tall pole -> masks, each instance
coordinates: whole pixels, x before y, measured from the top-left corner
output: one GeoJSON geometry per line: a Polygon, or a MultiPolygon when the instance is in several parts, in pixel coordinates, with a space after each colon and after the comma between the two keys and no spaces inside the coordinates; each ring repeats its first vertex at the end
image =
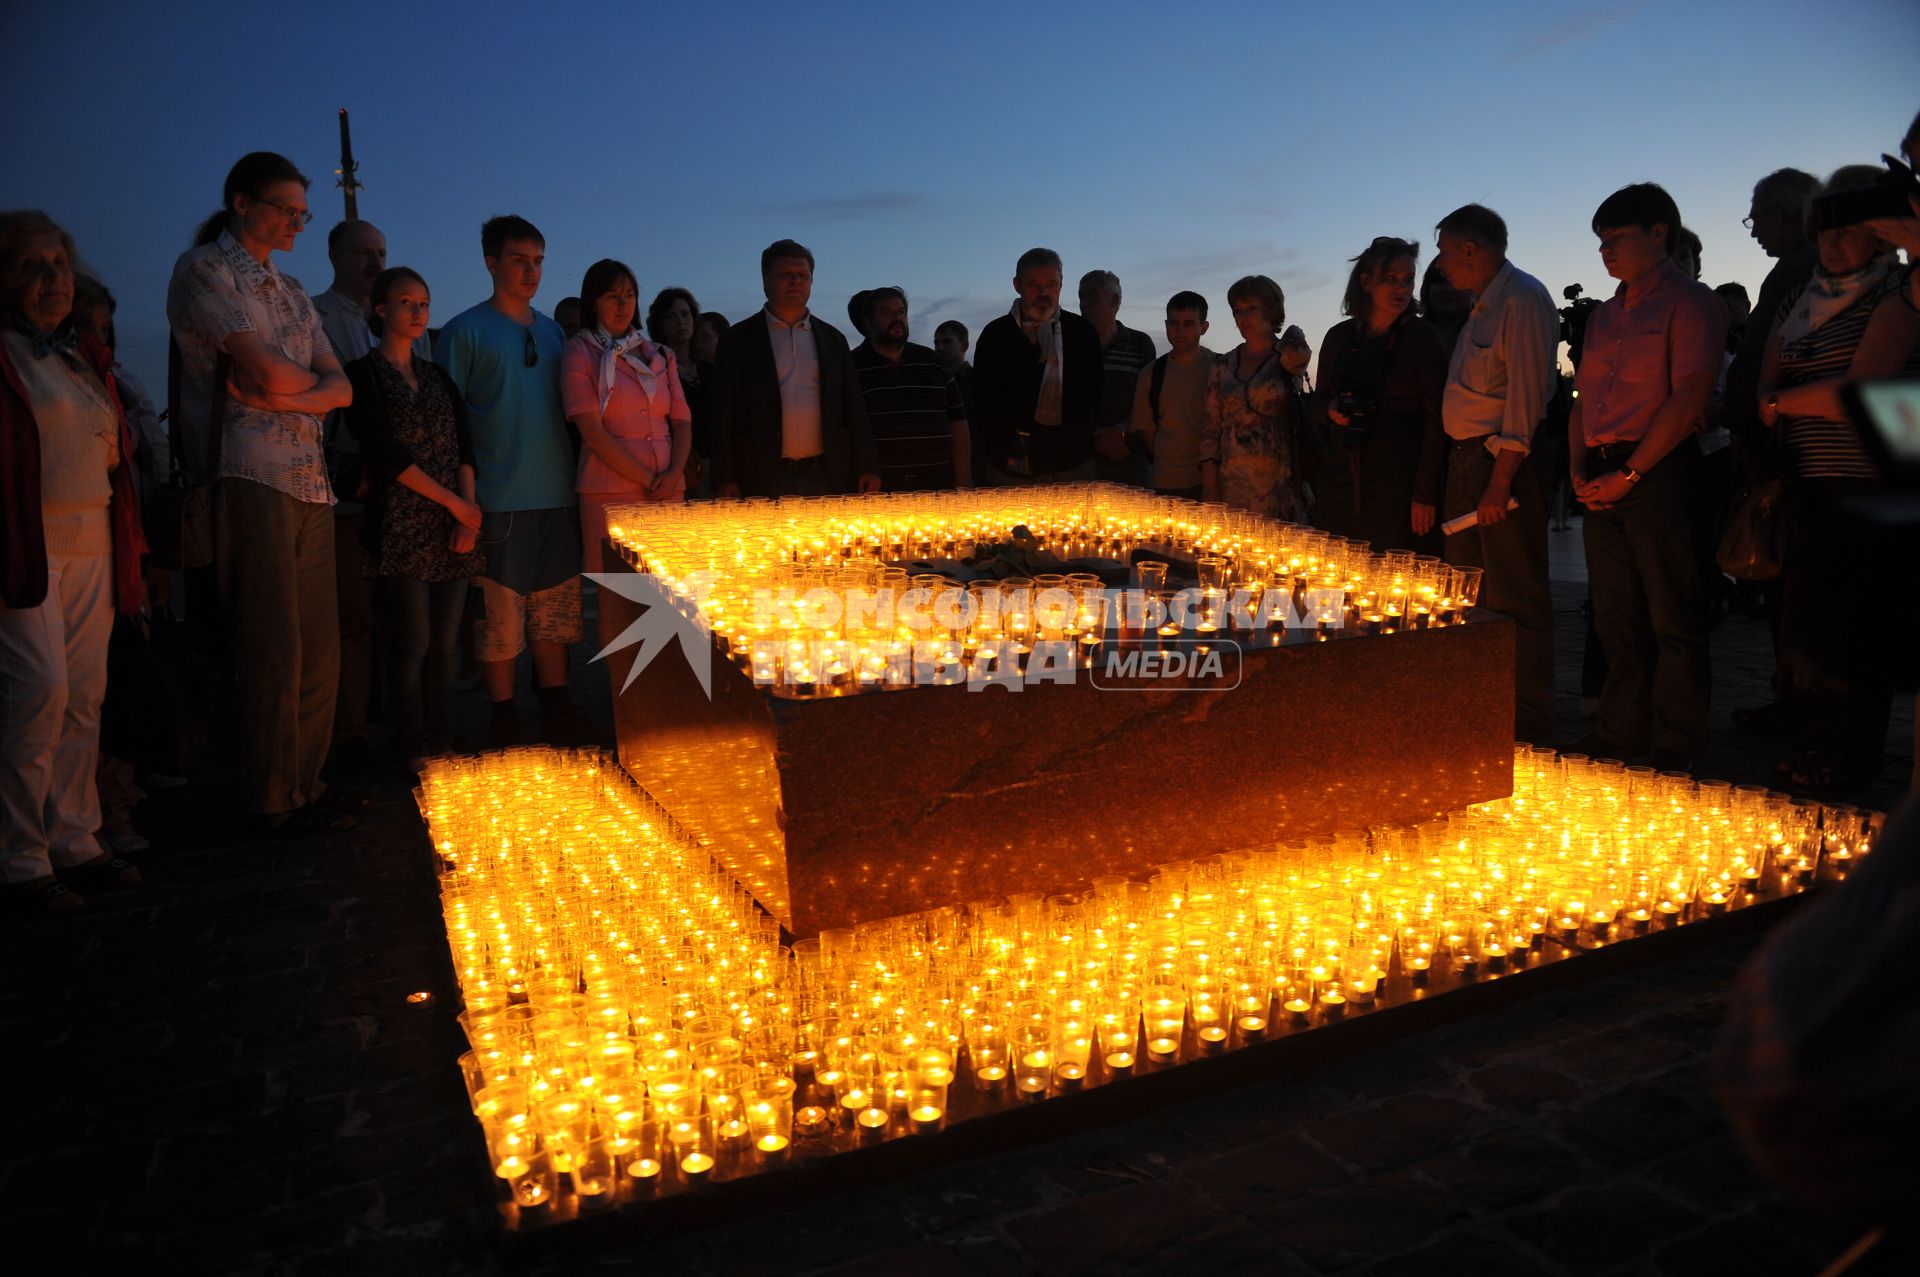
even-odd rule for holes
{"type": "Polygon", "coordinates": [[[339,121],[341,156],[341,167],[337,171],[339,178],[337,185],[344,191],[345,215],[348,220],[356,220],[358,216],[357,205],[357,191],[363,188],[357,179],[357,165],[352,155],[348,110],[342,107],[339,111],[339,121]]]}

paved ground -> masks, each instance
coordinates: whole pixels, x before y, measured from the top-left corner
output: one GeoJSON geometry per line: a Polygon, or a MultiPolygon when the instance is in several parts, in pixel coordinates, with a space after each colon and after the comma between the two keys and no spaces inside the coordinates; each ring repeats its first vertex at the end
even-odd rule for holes
{"type": "MultiPolygon", "coordinates": [[[[460,1048],[431,871],[404,786],[394,785],[351,837],[269,845],[247,841],[223,814],[217,775],[142,809],[154,842],[146,888],[94,902],[80,918],[0,930],[0,1033],[11,1105],[0,1131],[0,1211],[18,1273],[82,1260],[81,1272],[494,1273],[503,1267],[491,1244],[491,1181],[452,1061],[460,1048]],[[417,988],[440,995],[426,1010],[403,1000],[417,988]]],[[[1221,1094],[1093,1133],[938,1171],[895,1187],[838,1198],[571,1265],[669,1272],[986,1273],[1173,1270],[1502,1274],[1811,1274],[1845,1242],[1755,1183],[1705,1094],[1703,1068],[1730,981],[1751,943],[1733,938],[1673,964],[1623,975],[1404,1040],[1387,1051],[1221,1094]]],[[[1765,699],[1770,660],[1760,624],[1736,617],[1716,635],[1716,743],[1702,773],[1766,781],[1780,746],[1730,736],[1726,710],[1765,699]]],[[[1564,729],[1577,735],[1578,534],[1558,536],[1564,729]]],[[[1896,755],[1866,797],[1883,807],[1898,801],[1911,767],[1911,704],[1892,732],[1896,755]]],[[[574,684],[606,722],[606,682],[582,664],[574,684]]],[[[477,694],[461,710],[477,725],[477,694]]]]}

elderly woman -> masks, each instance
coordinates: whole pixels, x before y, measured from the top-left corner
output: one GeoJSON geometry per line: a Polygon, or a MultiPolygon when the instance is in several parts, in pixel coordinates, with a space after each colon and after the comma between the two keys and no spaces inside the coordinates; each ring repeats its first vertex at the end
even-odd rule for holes
{"type": "Polygon", "coordinates": [[[1412,312],[1419,245],[1400,239],[1382,236],[1354,259],[1341,308],[1350,318],[1330,329],[1323,340],[1316,389],[1308,410],[1322,455],[1315,509],[1316,526],[1346,538],[1368,541],[1376,551],[1418,549],[1438,553],[1432,539],[1447,445],[1440,412],[1449,357],[1438,330],[1412,312]]]}
{"type": "MultiPolygon", "coordinates": [[[[691,444],[690,416],[673,350],[647,339],[637,325],[638,287],[632,271],[624,263],[604,258],[588,268],[581,287],[584,326],[564,348],[561,366],[562,403],[569,420],[580,431],[582,443],[577,482],[586,572],[602,571],[601,546],[607,534],[606,508],[615,503],[678,502],[685,500],[685,470],[691,444]]],[[[609,617],[602,615],[602,643],[611,638],[609,617]]]]}
{"type": "Polygon", "coordinates": [[[238,160],[226,178],[222,208],[201,224],[195,246],[176,260],[166,307],[180,355],[182,462],[190,477],[213,485],[215,569],[238,698],[241,807],[266,831],[290,838],[336,831],[353,823],[346,804],[319,777],[330,742],[339,666],[331,487],[322,447],[322,417],[351,401],[349,385],[306,290],[274,266],[273,253],[289,251],[313,217],[307,206],[308,179],[282,155],[255,151],[238,160]]]}
{"type": "MultiPolygon", "coordinates": [[[[1848,421],[1838,393],[1850,380],[1920,373],[1920,316],[1904,297],[1906,280],[1886,242],[1868,225],[1820,226],[1818,195],[1809,207],[1809,233],[1817,244],[1818,262],[1811,280],[1782,304],[1761,373],[1760,418],[1783,442],[1790,473],[1792,527],[1785,555],[1780,643],[1794,753],[1781,769],[1791,783],[1820,790],[1868,778],[1880,767],[1891,704],[1890,688],[1860,679],[1856,645],[1864,639],[1873,614],[1847,588],[1850,548],[1841,529],[1840,503],[1878,487],[1882,478],[1848,421]]],[[[1820,194],[1874,186],[1885,170],[1872,166],[1849,166],[1831,175],[1820,194]]]]}
{"type": "Polygon", "coordinates": [[[41,212],[0,213],[0,302],[6,313],[0,340],[0,864],[8,909],[33,916],[71,912],[85,903],[70,883],[92,890],[135,884],[140,871],[102,847],[95,836],[102,820],[94,778],[113,613],[138,613],[145,601],[140,558],[144,551],[133,472],[134,445],[111,374],[112,356],[95,337],[77,334],[72,319],[75,247],[70,236],[41,212]]]}
{"type": "Polygon", "coordinates": [[[1227,297],[1243,343],[1222,357],[1210,372],[1207,396],[1208,422],[1202,434],[1200,457],[1204,498],[1270,517],[1303,523],[1307,515],[1306,492],[1295,470],[1296,435],[1300,412],[1298,380],[1311,359],[1311,351],[1297,326],[1279,336],[1285,317],[1284,296],[1278,284],[1264,275],[1243,277],[1230,287],[1227,297]]]}

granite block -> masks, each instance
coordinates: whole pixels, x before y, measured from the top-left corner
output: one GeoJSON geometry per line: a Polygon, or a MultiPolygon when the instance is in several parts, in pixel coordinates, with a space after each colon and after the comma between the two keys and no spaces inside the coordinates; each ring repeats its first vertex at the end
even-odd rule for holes
{"type": "MultiPolygon", "coordinates": [[[[1138,874],[1151,865],[1349,828],[1410,823],[1511,792],[1513,624],[1504,617],[1478,611],[1459,624],[1395,634],[1264,640],[1242,653],[1239,683],[1228,690],[1102,690],[1082,669],[1073,683],[1004,687],[931,686],[800,699],[759,687],[716,646],[709,699],[685,660],[670,651],[651,661],[623,693],[633,651],[609,655],[621,763],[795,935],[1023,891],[1069,891],[1102,874],[1138,874]]],[[[608,590],[600,602],[620,629],[638,614],[638,606],[608,590]]]]}

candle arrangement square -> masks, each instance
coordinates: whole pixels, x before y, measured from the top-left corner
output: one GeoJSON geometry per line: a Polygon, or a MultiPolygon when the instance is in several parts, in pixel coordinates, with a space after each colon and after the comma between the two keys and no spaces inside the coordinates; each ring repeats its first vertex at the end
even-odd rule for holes
{"type": "Polygon", "coordinates": [[[1480,573],[1407,552],[1372,553],[1368,544],[1242,512],[1109,484],[1087,483],[1036,488],[611,507],[609,539],[629,564],[656,577],[686,616],[697,617],[755,684],[784,696],[811,697],[924,686],[1054,679],[1071,667],[1137,672],[1177,650],[1197,669],[1221,638],[1266,645],[1341,635],[1387,633],[1457,622],[1477,599],[1480,573]],[[1102,662],[1103,646],[1142,655],[1102,662]]]}
{"type": "Polygon", "coordinates": [[[1136,873],[1154,862],[1371,823],[1414,823],[1509,791],[1512,709],[1485,689],[1512,660],[1512,623],[1471,607],[1477,575],[1226,509],[1108,484],[1033,489],[616,508],[609,517],[619,565],[598,603],[613,632],[640,639],[609,652],[621,764],[791,932],[801,936],[1099,874],[1136,873]],[[669,615],[681,651],[659,644],[664,608],[701,620],[710,634],[669,615]]]}
{"type": "Polygon", "coordinates": [[[1879,832],[1880,814],[1523,747],[1514,754],[1513,795],[1414,826],[1379,826],[1157,866],[1141,877],[1103,876],[1055,896],[1025,893],[832,931],[785,946],[774,919],[603,755],[534,749],[432,762],[416,795],[443,866],[442,902],[470,1047],[460,1063],[511,1221],[520,1226],[794,1167],[894,1140],[932,1138],[955,1121],[1111,1086],[1283,1037],[1693,923],[1844,875],[1879,832]]]}

